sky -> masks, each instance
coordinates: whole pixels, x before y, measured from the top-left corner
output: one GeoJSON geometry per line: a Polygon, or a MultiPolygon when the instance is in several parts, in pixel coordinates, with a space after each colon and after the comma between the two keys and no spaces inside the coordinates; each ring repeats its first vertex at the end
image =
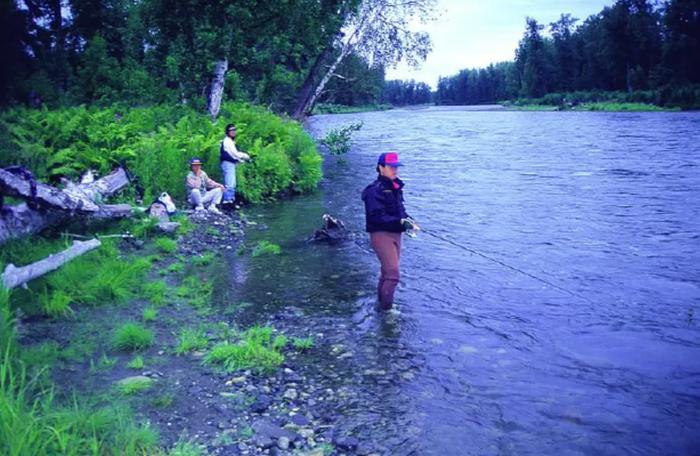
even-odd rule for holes
{"type": "Polygon", "coordinates": [[[403,63],[399,64],[396,69],[387,68],[386,79],[413,79],[427,83],[436,89],[438,77],[452,75],[465,68],[477,68],[501,61],[513,60],[516,49],[525,29],[525,18],[529,15],[545,25],[557,20],[562,13],[571,13],[573,17],[583,19],[602,10],[606,6],[614,4],[613,0],[438,0],[437,7],[438,12],[436,20],[425,24],[415,21],[412,29],[429,32],[432,40],[433,50],[419,69],[413,69],[403,63]]]}

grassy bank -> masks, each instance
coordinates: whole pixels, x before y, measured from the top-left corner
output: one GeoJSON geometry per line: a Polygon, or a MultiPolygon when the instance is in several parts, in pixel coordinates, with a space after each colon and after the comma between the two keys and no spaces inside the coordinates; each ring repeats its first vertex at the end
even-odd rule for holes
{"type": "Polygon", "coordinates": [[[503,103],[503,105],[506,109],[520,111],[592,111],[615,112],[659,112],[680,111],[680,108],[666,108],[654,105],[641,103],[623,103],[601,102],[595,102],[593,103],[585,103],[574,106],[563,107],[538,104],[530,104],[520,105],[503,103]]]}
{"type": "Polygon", "coordinates": [[[314,108],[312,114],[337,114],[352,113],[376,111],[381,111],[393,109],[393,106],[389,104],[378,104],[359,106],[350,106],[326,103],[319,103],[314,108]]]}
{"type": "Polygon", "coordinates": [[[150,201],[165,190],[178,199],[184,199],[184,177],[187,171],[187,160],[194,155],[206,161],[204,168],[213,179],[222,181],[218,163],[219,147],[226,123],[235,123],[238,127],[237,145],[242,150],[249,152],[254,161],[238,167],[238,191],[247,201],[258,202],[273,198],[281,192],[304,192],[314,190],[321,177],[321,158],[311,137],[295,122],[284,119],[262,108],[244,104],[226,103],[218,119],[214,124],[207,116],[181,105],[126,109],[112,108],[104,109],[80,107],[51,110],[36,110],[16,108],[0,114],[0,166],[19,164],[29,168],[40,179],[56,180],[62,176],[75,178],[88,168],[103,174],[123,160],[138,178],[145,191],[145,201],[150,201]]]}
{"type": "Polygon", "coordinates": [[[567,110],[590,111],[632,111],[636,112],[649,111],[674,111],[696,109],[700,109],[700,86],[686,86],[678,88],[666,88],[655,90],[624,92],[585,91],[561,93],[551,93],[539,98],[524,98],[502,102],[500,103],[507,108],[517,110],[567,110]]]}
{"type": "MultiPolygon", "coordinates": [[[[242,413],[237,426],[210,438],[194,440],[197,430],[210,429],[196,413],[184,423],[171,423],[174,415],[195,408],[209,414],[213,408],[202,400],[234,403],[234,399],[249,405],[250,399],[231,392],[222,373],[245,375],[245,370],[264,377],[275,371],[290,353],[301,353],[313,347],[313,339],[287,336],[268,326],[254,326],[244,331],[230,322],[235,312],[246,304],[228,301],[226,293],[228,273],[220,251],[222,243],[233,253],[241,242],[245,215],[224,224],[214,225],[205,221],[183,223],[177,242],[142,229],[146,221],[131,221],[103,233],[128,229],[140,237],[133,241],[103,239],[103,246],[34,281],[26,289],[0,290],[0,454],[16,456],[53,455],[114,455],[199,456],[207,454],[204,446],[224,446],[236,441],[248,441],[248,423],[242,413]],[[189,388],[193,383],[206,384],[208,388],[197,396],[189,388]]],[[[0,249],[0,262],[24,265],[43,255],[60,251],[69,241],[63,238],[51,240],[15,241],[0,249]]],[[[239,254],[253,258],[255,250],[242,249],[239,254]]]]}

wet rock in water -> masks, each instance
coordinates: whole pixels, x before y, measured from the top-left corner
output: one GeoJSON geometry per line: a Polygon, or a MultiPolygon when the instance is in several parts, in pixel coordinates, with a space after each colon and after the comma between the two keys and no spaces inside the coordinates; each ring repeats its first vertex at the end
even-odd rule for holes
{"type": "Polygon", "coordinates": [[[357,438],[350,436],[339,436],[334,439],[333,442],[338,448],[348,451],[353,451],[357,448],[359,444],[359,440],[357,438]]]}
{"type": "Polygon", "coordinates": [[[313,242],[328,242],[330,243],[348,240],[352,237],[350,231],[349,232],[341,220],[335,218],[328,214],[324,214],[322,217],[322,228],[315,231],[311,239],[313,242]]]}

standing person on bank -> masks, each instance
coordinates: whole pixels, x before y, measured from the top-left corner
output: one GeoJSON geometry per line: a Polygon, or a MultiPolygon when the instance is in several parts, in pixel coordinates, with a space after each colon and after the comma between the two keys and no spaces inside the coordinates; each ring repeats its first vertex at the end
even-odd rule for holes
{"type": "Polygon", "coordinates": [[[235,143],[236,131],[236,126],[233,124],[227,124],[225,132],[226,135],[222,141],[220,147],[220,162],[222,171],[224,178],[224,184],[226,188],[224,193],[223,200],[223,204],[232,204],[235,200],[236,178],[236,163],[250,160],[250,156],[246,153],[242,151],[238,151],[235,143]]]}
{"type": "Polygon", "coordinates": [[[381,271],[377,290],[380,310],[392,309],[394,293],[400,279],[399,265],[401,246],[401,234],[408,229],[417,229],[418,227],[405,210],[403,192],[404,183],[398,176],[398,167],[402,165],[399,160],[398,154],[393,151],[379,155],[376,169],[378,173],[377,179],[365,188],[362,195],[365,207],[366,223],[366,231],[370,233],[371,244],[381,264],[381,271]]]}

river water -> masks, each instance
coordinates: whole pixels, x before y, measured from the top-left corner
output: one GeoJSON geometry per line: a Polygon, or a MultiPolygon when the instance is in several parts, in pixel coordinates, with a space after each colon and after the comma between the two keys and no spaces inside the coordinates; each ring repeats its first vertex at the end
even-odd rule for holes
{"type": "Polygon", "coordinates": [[[233,288],[237,297],[251,303],[242,317],[252,323],[278,320],[292,333],[315,336],[316,344],[304,361],[305,373],[334,391],[335,425],[382,454],[448,455],[481,454],[700,454],[700,113],[488,112],[439,107],[424,109],[312,117],[307,127],[315,137],[356,120],[364,123],[344,164],[327,156],[324,182],[317,193],[245,212],[264,229],[249,234],[249,243],[265,239],[281,244],[282,255],[233,259],[233,288]],[[416,239],[404,238],[401,281],[396,298],[398,311],[379,316],[372,309],[379,263],[368,247],[360,192],[373,178],[376,155],[389,149],[398,151],[405,166],[401,169],[408,212],[427,230],[454,243],[420,233],[416,239]],[[314,245],[305,242],[326,212],[341,218],[360,237],[338,246],[314,245]],[[464,250],[459,244],[555,284],[556,288],[464,250]]]}

